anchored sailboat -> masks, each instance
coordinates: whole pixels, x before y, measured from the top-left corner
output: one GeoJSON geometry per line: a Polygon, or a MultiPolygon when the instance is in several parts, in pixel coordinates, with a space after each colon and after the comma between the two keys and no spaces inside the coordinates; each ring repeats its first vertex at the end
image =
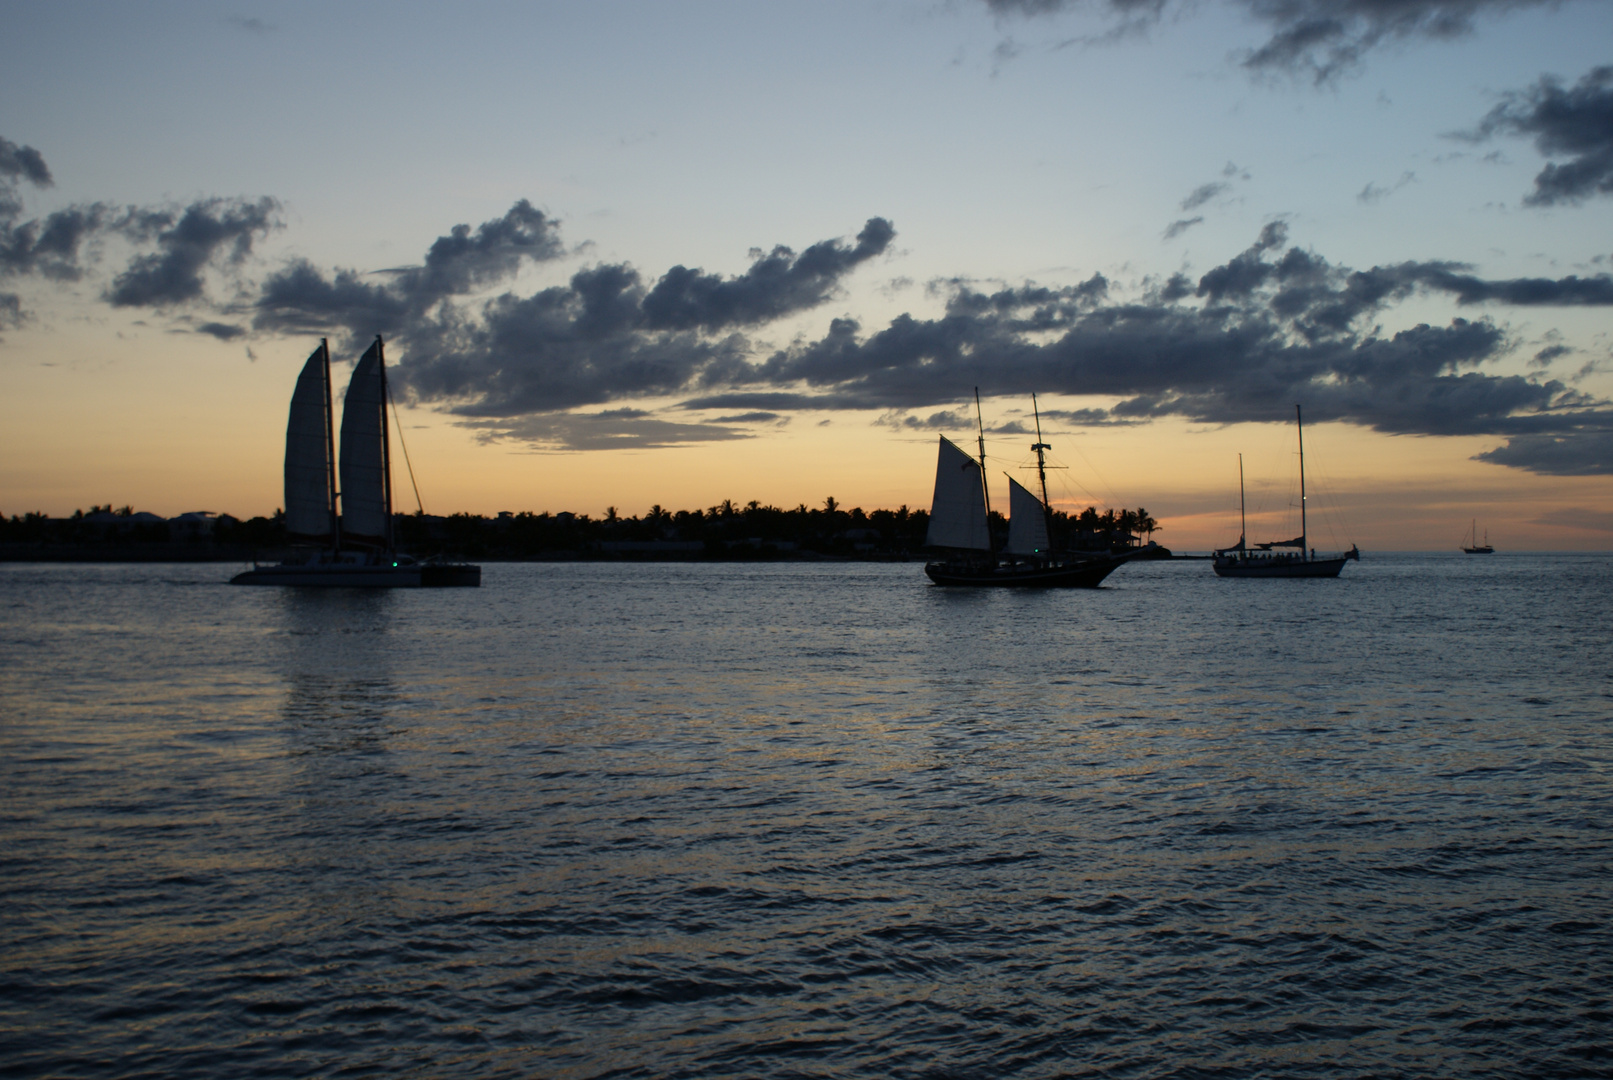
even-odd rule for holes
{"type": "Polygon", "coordinates": [[[378,337],[355,368],[344,403],[340,447],[341,490],[338,494],[328,342],[324,341],[306,363],[294,390],[288,422],[285,467],[285,529],[294,544],[312,546],[311,552],[271,565],[257,566],[232,578],[231,584],[354,587],[479,586],[480,567],[462,564],[422,563],[395,550],[387,414],[388,398],[382,340],[378,337]]]}
{"type": "Polygon", "coordinates": [[[1461,549],[1468,554],[1494,554],[1494,549],[1488,542],[1486,528],[1482,544],[1477,541],[1476,517],[1470,525],[1470,530],[1464,536],[1461,549]]]}
{"type": "Polygon", "coordinates": [[[1042,494],[1040,499],[1010,476],[1009,540],[1000,553],[995,551],[990,533],[988,488],[985,482],[985,450],[978,395],[976,390],[979,461],[941,435],[935,486],[926,546],[945,550],[946,558],[926,564],[925,572],[937,585],[1048,587],[1095,587],[1132,555],[1056,556],[1051,549],[1044,452],[1052,447],[1042,441],[1037,410],[1037,439],[1035,444],[1042,494]]]}
{"type": "Polygon", "coordinates": [[[1244,578],[1272,578],[1337,577],[1348,559],[1360,560],[1359,549],[1353,545],[1349,551],[1319,558],[1308,545],[1308,534],[1304,472],[1302,416],[1300,406],[1296,404],[1296,420],[1298,428],[1301,502],[1301,535],[1293,539],[1261,543],[1251,550],[1246,543],[1247,532],[1244,505],[1242,458],[1240,454],[1240,511],[1242,530],[1237,546],[1213,552],[1213,569],[1218,576],[1244,578]]]}

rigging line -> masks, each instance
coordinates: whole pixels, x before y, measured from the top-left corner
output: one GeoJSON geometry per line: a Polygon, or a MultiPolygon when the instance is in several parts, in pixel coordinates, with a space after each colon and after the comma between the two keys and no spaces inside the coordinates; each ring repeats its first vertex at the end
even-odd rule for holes
{"type": "Polygon", "coordinates": [[[423,505],[404,437],[403,429],[396,405],[395,398],[391,393],[389,383],[386,387],[387,398],[392,410],[399,440],[405,459],[413,490],[416,497],[418,510],[423,515],[423,505]]]}

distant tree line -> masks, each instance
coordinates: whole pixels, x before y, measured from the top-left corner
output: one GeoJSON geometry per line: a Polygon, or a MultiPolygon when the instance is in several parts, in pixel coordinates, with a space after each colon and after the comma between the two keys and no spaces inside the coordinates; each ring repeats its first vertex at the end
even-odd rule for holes
{"type": "MultiPolygon", "coordinates": [[[[624,516],[610,506],[601,517],[563,512],[395,516],[395,536],[400,549],[417,554],[491,559],[556,558],[617,558],[621,559],[829,557],[884,558],[916,556],[922,552],[930,515],[925,510],[845,508],[830,496],[818,507],[779,508],[753,500],[740,506],[730,499],[705,509],[670,511],[656,504],[641,516],[624,516]]],[[[126,549],[158,545],[214,549],[218,554],[269,553],[289,546],[283,512],[241,520],[226,514],[187,514],[171,520],[108,504],[61,519],[34,512],[0,519],[0,541],[13,559],[27,554],[18,548],[59,546],[126,549]]],[[[1145,509],[1098,511],[1092,506],[1074,516],[1055,510],[1050,515],[1052,545],[1059,550],[1107,550],[1133,546],[1161,528],[1145,509]]],[[[995,511],[989,518],[998,547],[1007,541],[1007,520],[995,511]]]]}

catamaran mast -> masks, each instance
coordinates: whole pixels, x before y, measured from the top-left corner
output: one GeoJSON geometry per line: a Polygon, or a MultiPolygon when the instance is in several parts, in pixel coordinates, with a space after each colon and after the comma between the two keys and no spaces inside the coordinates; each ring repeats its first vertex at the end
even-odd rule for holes
{"type": "Polygon", "coordinates": [[[1298,431],[1299,458],[1301,490],[1301,503],[1302,519],[1301,550],[1302,560],[1308,557],[1308,533],[1306,520],[1306,499],[1303,454],[1303,431],[1301,407],[1296,402],[1296,419],[1298,431]]]}
{"type": "Polygon", "coordinates": [[[381,429],[382,471],[384,483],[384,503],[385,525],[384,536],[388,552],[395,549],[393,517],[393,502],[390,466],[389,437],[389,427],[386,406],[389,396],[386,378],[382,337],[377,335],[376,343],[378,367],[381,379],[381,429]]]}
{"type": "Polygon", "coordinates": [[[1041,434],[1039,420],[1039,407],[1033,391],[1033,412],[1035,419],[1037,439],[1032,449],[1037,453],[1038,471],[1041,491],[1042,507],[1047,530],[1049,550],[1053,550],[1052,534],[1053,530],[1052,514],[1046,485],[1044,452],[1052,447],[1043,442],[1041,434]]]}
{"type": "Polygon", "coordinates": [[[330,370],[330,355],[327,339],[321,338],[324,374],[324,399],[327,484],[331,533],[333,549],[340,550],[340,520],[337,502],[338,496],[336,470],[336,446],[333,422],[333,397],[330,370]]]}

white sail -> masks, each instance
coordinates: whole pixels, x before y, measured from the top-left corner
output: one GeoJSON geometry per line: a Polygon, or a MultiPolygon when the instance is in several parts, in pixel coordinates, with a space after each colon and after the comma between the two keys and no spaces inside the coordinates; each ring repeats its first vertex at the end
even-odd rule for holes
{"type": "Polygon", "coordinates": [[[342,505],[341,524],[344,539],[383,545],[389,538],[389,512],[384,384],[379,337],[355,367],[345,398],[341,428],[340,476],[342,505]]]}
{"type": "Polygon", "coordinates": [[[329,438],[326,355],[322,345],[308,360],[298,379],[292,399],[287,429],[284,472],[285,526],[287,532],[299,538],[330,539],[332,531],[331,448],[329,438]]]}
{"type": "Polygon", "coordinates": [[[988,551],[990,547],[986,510],[979,463],[942,435],[940,442],[937,472],[926,541],[927,546],[988,551]]]}
{"type": "Polygon", "coordinates": [[[1031,492],[1009,476],[1010,506],[1009,537],[1005,552],[1011,554],[1048,556],[1050,552],[1046,515],[1041,501],[1031,492]]]}

